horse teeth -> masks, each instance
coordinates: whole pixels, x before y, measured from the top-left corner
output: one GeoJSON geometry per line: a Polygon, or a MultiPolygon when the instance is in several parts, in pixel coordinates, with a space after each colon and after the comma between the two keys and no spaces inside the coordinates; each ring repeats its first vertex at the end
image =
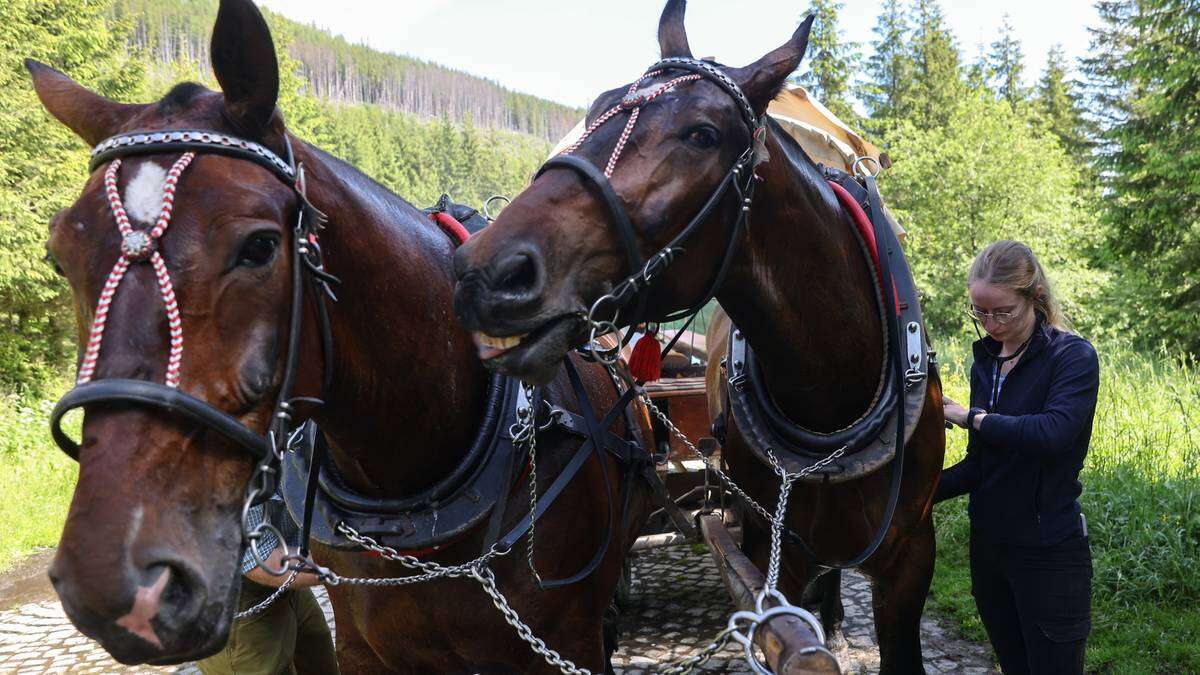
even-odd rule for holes
{"type": "Polygon", "coordinates": [[[510,349],[520,344],[522,339],[528,334],[516,335],[518,336],[496,337],[481,333],[476,333],[477,340],[484,345],[496,349],[510,349]]]}

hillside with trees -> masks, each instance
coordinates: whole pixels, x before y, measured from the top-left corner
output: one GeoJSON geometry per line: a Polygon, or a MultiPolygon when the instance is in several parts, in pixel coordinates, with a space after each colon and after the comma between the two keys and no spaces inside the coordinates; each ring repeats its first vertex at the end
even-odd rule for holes
{"type": "MultiPolygon", "coordinates": [[[[208,37],[215,16],[216,0],[187,0],[173,4],[160,0],[18,0],[0,5],[0,157],[0,274],[0,390],[36,396],[65,373],[74,360],[76,334],[68,290],[45,257],[46,222],[74,199],[87,176],[87,149],[83,143],[41,109],[22,61],[28,57],[53,65],[89,87],[118,101],[141,102],[157,100],[179,81],[191,80],[216,88],[208,63],[208,37]]],[[[418,61],[371,52],[275,14],[268,14],[282,71],[279,104],[291,132],[350,162],[416,205],[430,205],[445,191],[458,201],[478,205],[494,194],[516,194],[548,153],[556,129],[573,124],[581,113],[534,97],[509,92],[483,80],[418,61]],[[293,54],[325,49],[355,55],[362,67],[344,64],[342,81],[368,90],[371,77],[414,83],[415,89],[447,87],[455,92],[411,111],[387,104],[374,94],[342,99],[318,96],[308,74],[324,72],[307,66],[293,54]],[[493,103],[473,108],[465,102],[474,91],[493,103]]]]}
{"type": "MultiPolygon", "coordinates": [[[[583,111],[503,88],[494,82],[407,56],[381,52],[370,47],[354,43],[315,26],[298,23],[270,10],[264,10],[273,29],[290,35],[289,54],[298,61],[306,92],[322,100],[338,103],[371,103],[388,110],[401,111],[432,119],[445,117],[453,122],[530,134],[554,142],[566,134],[582,115],[583,111]]],[[[115,0],[111,16],[131,26],[130,43],[157,62],[195,64],[207,69],[210,32],[219,0],[115,0]]]]}

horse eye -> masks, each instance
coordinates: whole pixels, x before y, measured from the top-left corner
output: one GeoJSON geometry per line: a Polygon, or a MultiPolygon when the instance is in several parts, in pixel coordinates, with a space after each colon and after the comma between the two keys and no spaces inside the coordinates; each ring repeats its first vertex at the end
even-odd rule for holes
{"type": "Polygon", "coordinates": [[[271,262],[280,243],[279,235],[273,233],[262,233],[251,236],[243,245],[238,255],[238,265],[248,267],[261,267],[271,262]]]}
{"type": "Polygon", "coordinates": [[[710,126],[705,125],[692,128],[686,133],[686,140],[697,147],[704,149],[709,149],[717,147],[720,143],[720,137],[717,131],[710,126]]]}

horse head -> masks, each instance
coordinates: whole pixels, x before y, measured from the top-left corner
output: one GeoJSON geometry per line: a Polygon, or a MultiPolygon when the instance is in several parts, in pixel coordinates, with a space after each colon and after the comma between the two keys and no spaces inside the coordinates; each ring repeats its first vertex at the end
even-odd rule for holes
{"type": "Polygon", "coordinates": [[[813,18],[805,20],[786,43],[746,67],[734,68],[692,58],[683,24],[684,0],[669,0],[658,25],[662,61],[632,84],[602,93],[590,107],[584,136],[543,168],[540,174],[485,231],[473,237],[456,255],[456,312],[462,325],[474,332],[480,355],[489,366],[538,382],[547,381],[565,352],[585,340],[599,313],[615,324],[660,319],[674,311],[692,307],[711,296],[715,273],[724,267],[737,233],[732,231],[752,189],[754,165],[764,157],[761,119],[768,105],[801,61],[813,18]],[[687,261],[667,275],[662,274],[667,264],[680,255],[687,261]],[[640,278],[634,287],[622,281],[632,277],[640,278]]]}
{"type": "MultiPolygon", "coordinates": [[[[51,219],[47,250],[72,289],[80,342],[80,383],[131,380],[161,383],[203,401],[258,434],[265,433],[280,388],[288,341],[293,258],[287,254],[300,201],[297,191],[264,164],[226,153],[166,149],[126,155],[96,165],[77,200],[51,219]]],[[[72,622],[122,662],[170,663],[206,656],[224,645],[239,591],[240,511],[253,464],[234,442],[170,408],[104,400],[84,406],[78,482],[50,577],[72,622]]],[[[90,91],[45,64],[27,61],[38,96],[51,114],[92,146],[112,137],[136,133],[152,140],[179,130],[201,130],[265,157],[290,157],[283,120],[275,106],[280,82],[270,30],[250,0],[222,0],[212,36],[212,65],[223,92],[188,83],[177,85],[163,99],[151,104],[119,104],[90,91]]]]}

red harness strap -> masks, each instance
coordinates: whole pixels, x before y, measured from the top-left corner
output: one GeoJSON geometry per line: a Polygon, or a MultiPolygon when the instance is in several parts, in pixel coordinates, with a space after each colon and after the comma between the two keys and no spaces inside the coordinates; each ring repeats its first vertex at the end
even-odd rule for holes
{"type": "MultiPolygon", "coordinates": [[[[853,221],[868,248],[875,269],[881,284],[886,282],[883,278],[880,263],[878,246],[870,220],[861,206],[845,188],[830,180],[829,184],[837,196],[842,205],[851,215],[853,221]]],[[[895,310],[898,315],[901,313],[899,295],[895,288],[895,281],[891,280],[893,287],[893,294],[896,304],[895,310]]]]}
{"type": "Polygon", "coordinates": [[[463,225],[447,212],[434,212],[430,214],[431,219],[459,245],[461,245],[466,242],[470,235],[463,225]]]}

